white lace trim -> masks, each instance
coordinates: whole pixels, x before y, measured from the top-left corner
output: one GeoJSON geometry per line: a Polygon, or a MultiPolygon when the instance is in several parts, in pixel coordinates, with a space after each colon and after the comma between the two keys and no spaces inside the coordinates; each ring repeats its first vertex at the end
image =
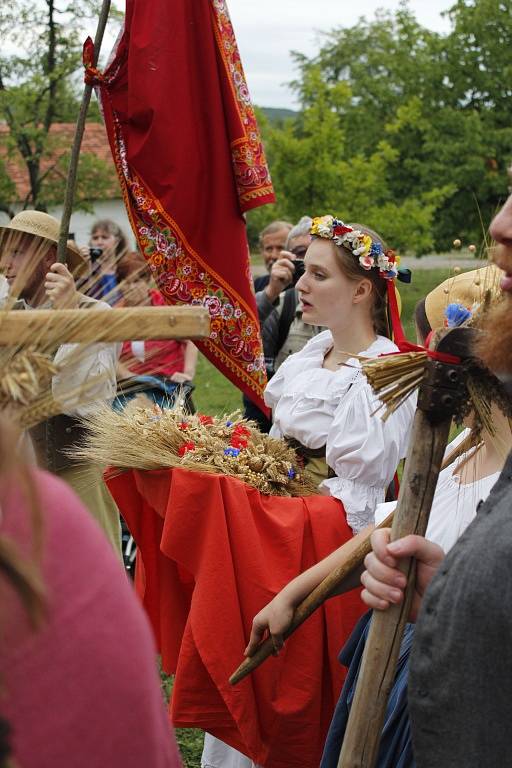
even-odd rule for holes
{"type": "Polygon", "coordinates": [[[347,521],[355,534],[374,522],[375,511],[378,504],[384,501],[385,495],[385,487],[369,486],[353,480],[335,477],[324,481],[321,485],[329,490],[330,495],[340,500],[344,505],[347,521]]]}

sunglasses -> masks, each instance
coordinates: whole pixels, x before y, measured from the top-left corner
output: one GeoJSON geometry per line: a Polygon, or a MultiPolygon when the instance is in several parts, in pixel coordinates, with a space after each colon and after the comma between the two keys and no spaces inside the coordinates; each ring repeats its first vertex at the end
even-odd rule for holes
{"type": "Polygon", "coordinates": [[[299,259],[304,259],[305,255],[307,251],[307,246],[303,245],[299,245],[291,249],[291,253],[299,259]]]}

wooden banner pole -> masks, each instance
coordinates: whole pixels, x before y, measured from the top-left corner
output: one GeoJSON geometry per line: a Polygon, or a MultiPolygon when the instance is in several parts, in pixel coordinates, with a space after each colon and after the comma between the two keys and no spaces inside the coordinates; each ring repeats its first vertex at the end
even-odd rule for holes
{"type": "MultiPolygon", "coordinates": [[[[85,83],[84,90],[75,132],[74,140],[71,152],[61,219],[61,226],[57,250],[57,262],[66,263],[66,252],[70,220],[74,203],[76,187],[78,164],[88,109],[92,92],[92,85],[85,83]]],[[[96,67],[110,9],[110,0],[103,0],[94,41],[94,55],[93,66],[96,67]]]]}
{"type": "MultiPolygon", "coordinates": [[[[344,768],[369,768],[374,766],[380,742],[380,737],[390,690],[393,684],[400,646],[411,603],[415,578],[415,561],[410,559],[403,562],[401,569],[406,574],[408,585],[403,603],[391,606],[387,612],[374,612],[363,658],[356,691],[351,710],[338,766],[344,768]]],[[[424,535],[451,424],[451,416],[434,427],[420,410],[416,412],[411,442],[412,450],[408,457],[404,475],[402,479],[399,506],[396,511],[391,536],[392,540],[414,533],[424,535]]]]}

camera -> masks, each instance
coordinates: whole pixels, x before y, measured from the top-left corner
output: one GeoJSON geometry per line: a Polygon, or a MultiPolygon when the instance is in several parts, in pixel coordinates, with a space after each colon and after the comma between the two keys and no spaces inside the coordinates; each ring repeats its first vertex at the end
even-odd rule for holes
{"type": "Polygon", "coordinates": [[[298,281],[302,276],[305,271],[304,259],[296,258],[294,262],[294,271],[292,281],[292,285],[296,285],[298,281]]]}
{"type": "Polygon", "coordinates": [[[89,250],[89,255],[92,262],[96,261],[102,256],[103,250],[102,248],[96,247],[90,247],[89,250]]]}
{"type": "Polygon", "coordinates": [[[304,258],[307,250],[307,246],[303,245],[298,245],[291,250],[291,253],[295,256],[294,263],[294,271],[293,275],[292,284],[294,287],[300,278],[301,278],[305,271],[304,258]]]}

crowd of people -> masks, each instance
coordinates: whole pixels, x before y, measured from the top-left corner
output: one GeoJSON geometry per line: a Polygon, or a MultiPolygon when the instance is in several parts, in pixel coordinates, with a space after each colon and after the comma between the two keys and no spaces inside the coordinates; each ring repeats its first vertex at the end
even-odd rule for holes
{"type": "MultiPolygon", "coordinates": [[[[370,226],[345,223],[332,216],[273,222],[262,231],[259,242],[267,273],[254,281],[268,380],[265,397],[270,416],[244,399],[245,414],[265,432],[292,445],[319,493],[336,500],[349,532],[339,548],[285,586],[254,618],[246,653],[251,656],[265,636],[272,638],[276,655],[285,645],[283,638],[298,604],[335,568],[355,543],[371,533],[373,550],[360,573],[363,603],[376,612],[403,601],[405,578],[399,567],[402,558],[414,556],[418,564],[416,588],[380,743],[378,768],[477,768],[509,764],[507,724],[511,663],[505,646],[510,632],[508,609],[510,547],[508,537],[512,435],[506,404],[511,397],[510,296],[512,289],[512,195],[490,225],[493,264],[457,276],[437,287],[417,305],[415,317],[419,343],[447,323],[446,306],[452,302],[471,315],[489,296],[496,298],[498,285],[505,296],[485,315],[484,340],[476,350],[483,364],[501,380],[499,397],[489,397],[488,418],[476,443],[470,441],[475,416],[469,413],[465,430],[450,443],[426,534],[391,542],[389,529],[375,529],[396,502],[388,500],[398,466],[407,457],[416,401],[411,395],[384,422],[376,412],[380,403],[362,372],[361,359],[396,354],[396,317],[391,310],[397,274],[397,256],[370,226]]],[[[82,417],[99,402],[123,404],[122,392],[161,389],[163,403],[175,387],[193,383],[198,351],[192,342],[127,340],[122,344],[60,345],[54,354],[61,371],[52,378],[53,394],[66,407],[30,431],[36,459],[5,422],[0,429],[0,557],[3,604],[0,678],[4,694],[0,703],[0,766],[86,766],[178,766],[180,758],[163,708],[150,629],[119,563],[121,518],[96,465],[75,464],[69,448],[81,438],[82,417]],[[76,391],[88,383],[88,404],[81,404],[76,391]]],[[[49,307],[112,311],[121,306],[157,306],[164,303],[140,254],[130,251],[124,233],[113,221],[97,221],[85,249],[69,243],[67,266],[56,261],[59,222],[42,212],[24,211],[3,228],[9,239],[1,261],[11,291],[29,310],[49,307]]],[[[372,616],[367,612],[355,627],[341,657],[348,672],[323,753],[322,768],[337,765],[372,616]]],[[[254,759],[207,732],[202,759],[203,768],[251,768],[254,759]]]]}

